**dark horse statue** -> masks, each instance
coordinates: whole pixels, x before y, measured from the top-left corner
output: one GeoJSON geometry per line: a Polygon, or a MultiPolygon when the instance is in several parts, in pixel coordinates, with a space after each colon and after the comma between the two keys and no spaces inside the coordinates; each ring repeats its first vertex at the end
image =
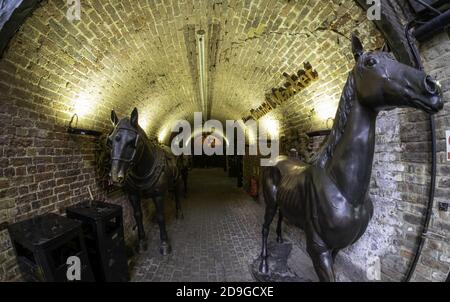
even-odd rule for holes
{"type": "Polygon", "coordinates": [[[309,165],[292,158],[281,156],[274,160],[273,165],[265,168],[261,176],[262,193],[266,204],[265,217],[262,233],[262,250],[259,271],[263,274],[268,274],[267,251],[267,239],[270,225],[278,209],[277,241],[282,243],[281,226],[283,217],[306,232],[307,251],[311,258],[316,272],[321,281],[335,281],[334,260],[339,251],[357,241],[364,233],[373,214],[373,206],[368,196],[375,142],[375,123],[378,112],[399,107],[410,107],[420,109],[430,114],[435,113],[443,108],[439,86],[430,77],[421,71],[395,61],[387,52],[364,52],[362,44],[356,36],[352,36],[352,48],[356,63],[349,75],[342,94],[331,133],[321,150],[309,165]]]}
{"type": "Polygon", "coordinates": [[[183,154],[182,153],[179,157],[178,155],[177,163],[179,171],[180,171],[183,183],[183,188],[184,196],[186,199],[188,190],[187,188],[188,184],[189,166],[188,160],[185,158],[183,154]]]}
{"type": "Polygon", "coordinates": [[[119,121],[114,109],[111,113],[111,120],[114,126],[114,130],[109,136],[107,140],[107,144],[111,149],[111,179],[114,184],[122,186],[126,193],[133,208],[135,221],[138,229],[139,249],[147,250],[146,236],[143,225],[143,220],[141,204],[141,198],[152,198],[155,204],[156,216],[159,225],[161,242],[160,249],[161,254],[166,255],[171,252],[171,248],[166,230],[164,214],[164,201],[166,193],[170,191],[174,193],[176,205],[176,214],[177,218],[182,216],[180,205],[180,173],[177,166],[176,158],[168,151],[150,141],[143,130],[138,124],[138,112],[135,107],[130,118],[125,118],[119,121]]]}

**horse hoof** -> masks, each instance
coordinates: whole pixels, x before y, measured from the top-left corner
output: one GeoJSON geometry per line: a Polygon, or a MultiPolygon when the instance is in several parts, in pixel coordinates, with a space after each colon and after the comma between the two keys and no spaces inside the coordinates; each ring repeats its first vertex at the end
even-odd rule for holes
{"type": "Polygon", "coordinates": [[[263,262],[262,260],[260,264],[259,271],[260,273],[266,275],[269,273],[269,268],[267,262],[263,260],[263,262]]]}
{"type": "Polygon", "coordinates": [[[180,219],[184,219],[184,215],[183,212],[180,211],[180,212],[176,214],[176,218],[177,220],[180,219]]]}
{"type": "Polygon", "coordinates": [[[141,250],[140,252],[140,244],[139,243],[134,246],[134,251],[136,255],[140,254],[141,250]]]}
{"type": "Polygon", "coordinates": [[[148,247],[148,245],[146,241],[141,241],[139,245],[140,252],[141,251],[147,251],[148,247]]]}
{"type": "Polygon", "coordinates": [[[277,237],[276,241],[278,241],[276,242],[281,244],[285,242],[284,241],[282,237],[277,237]]]}
{"type": "Polygon", "coordinates": [[[162,243],[160,247],[160,251],[161,255],[165,256],[171,253],[172,250],[170,244],[165,242],[163,243],[162,243]]]}

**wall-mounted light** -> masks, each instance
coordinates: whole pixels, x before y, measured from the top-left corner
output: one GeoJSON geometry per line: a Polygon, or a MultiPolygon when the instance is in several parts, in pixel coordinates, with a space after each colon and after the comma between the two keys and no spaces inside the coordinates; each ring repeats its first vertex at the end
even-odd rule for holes
{"type": "Polygon", "coordinates": [[[79,128],[77,128],[78,122],[78,115],[75,113],[72,117],[69,123],[67,130],[67,132],[71,134],[82,135],[87,135],[94,136],[98,137],[102,135],[102,132],[94,130],[85,129],[79,128]],[[76,122],[75,127],[72,126],[73,122],[76,117],[76,122]]]}
{"type": "Polygon", "coordinates": [[[149,124],[149,119],[147,115],[148,114],[143,113],[141,114],[140,112],[138,123],[140,127],[145,131],[143,132],[147,132],[149,124]]]}
{"type": "Polygon", "coordinates": [[[271,138],[274,138],[278,136],[279,134],[279,122],[275,119],[269,116],[266,116],[262,118],[261,117],[260,122],[261,122],[263,127],[267,132],[269,134],[271,138]]]}
{"type": "Polygon", "coordinates": [[[74,114],[75,114],[81,118],[84,117],[90,113],[93,109],[93,102],[91,98],[86,94],[82,92],[74,101],[73,108],[74,114]]]}
{"type": "Polygon", "coordinates": [[[325,122],[331,118],[332,119],[334,118],[336,111],[336,107],[328,101],[326,102],[322,102],[316,105],[315,110],[318,119],[325,122]]]}
{"type": "Polygon", "coordinates": [[[207,66],[206,59],[205,34],[205,30],[198,30],[196,34],[197,41],[198,57],[199,79],[199,86],[201,102],[202,106],[202,110],[204,114],[208,115],[208,100],[207,77],[207,66]]]}
{"type": "Polygon", "coordinates": [[[254,129],[250,128],[247,128],[246,131],[248,142],[249,144],[253,144],[257,143],[257,136],[254,129]]]}
{"type": "Polygon", "coordinates": [[[158,140],[161,144],[162,143],[164,142],[168,131],[167,132],[167,128],[164,128],[159,132],[158,136],[158,140]]]}

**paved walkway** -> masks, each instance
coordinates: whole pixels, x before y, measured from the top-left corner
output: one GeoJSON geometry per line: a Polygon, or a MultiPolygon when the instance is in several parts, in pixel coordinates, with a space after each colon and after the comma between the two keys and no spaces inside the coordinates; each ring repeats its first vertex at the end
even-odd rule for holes
{"type": "MultiPolygon", "coordinates": [[[[256,202],[241,189],[237,188],[235,178],[230,178],[220,169],[197,169],[190,172],[190,185],[188,198],[183,200],[184,220],[175,220],[172,213],[166,214],[168,231],[173,251],[169,256],[161,256],[158,251],[159,241],[159,233],[157,225],[153,225],[149,233],[149,249],[138,256],[132,275],[132,281],[254,281],[250,272],[249,266],[260,253],[261,231],[261,225],[263,220],[264,206],[256,202]]],[[[312,280],[316,280],[310,260],[300,247],[297,239],[292,240],[289,236],[294,233],[287,231],[286,240],[294,243],[288,265],[298,275],[312,280]]],[[[275,241],[275,222],[268,241],[275,241]]]]}

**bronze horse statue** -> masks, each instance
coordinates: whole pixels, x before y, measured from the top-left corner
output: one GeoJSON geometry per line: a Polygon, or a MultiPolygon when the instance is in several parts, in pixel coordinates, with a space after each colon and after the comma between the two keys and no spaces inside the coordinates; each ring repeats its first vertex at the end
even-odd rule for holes
{"type": "Polygon", "coordinates": [[[141,204],[141,198],[152,198],[154,202],[157,220],[160,230],[160,238],[161,242],[160,249],[161,254],[166,255],[172,252],[166,229],[164,214],[164,200],[167,192],[174,192],[176,207],[176,218],[183,217],[180,205],[180,190],[181,178],[176,159],[170,152],[150,141],[143,130],[138,124],[138,112],[135,107],[130,117],[119,120],[113,109],[111,113],[111,120],[114,126],[114,131],[107,137],[107,144],[111,150],[111,170],[110,175],[113,183],[122,187],[127,194],[133,210],[138,232],[138,249],[147,250],[146,236],[143,225],[143,218],[141,204]]]}
{"type": "Polygon", "coordinates": [[[270,225],[278,209],[277,241],[282,243],[281,226],[283,217],[305,231],[307,251],[311,258],[316,272],[321,281],[335,281],[334,260],[340,250],[356,242],[364,233],[373,214],[373,206],[368,194],[375,143],[375,124],[378,113],[383,110],[389,110],[399,107],[410,107],[420,109],[430,114],[436,113],[443,108],[439,85],[423,72],[395,61],[387,52],[364,52],[360,39],[352,35],[352,50],[356,63],[349,75],[342,94],[332,130],[325,143],[309,165],[285,156],[280,156],[275,159],[272,166],[267,167],[262,171],[261,180],[262,192],[266,205],[265,215],[262,233],[262,249],[259,270],[261,274],[268,274],[267,251],[267,241],[270,225]]]}

